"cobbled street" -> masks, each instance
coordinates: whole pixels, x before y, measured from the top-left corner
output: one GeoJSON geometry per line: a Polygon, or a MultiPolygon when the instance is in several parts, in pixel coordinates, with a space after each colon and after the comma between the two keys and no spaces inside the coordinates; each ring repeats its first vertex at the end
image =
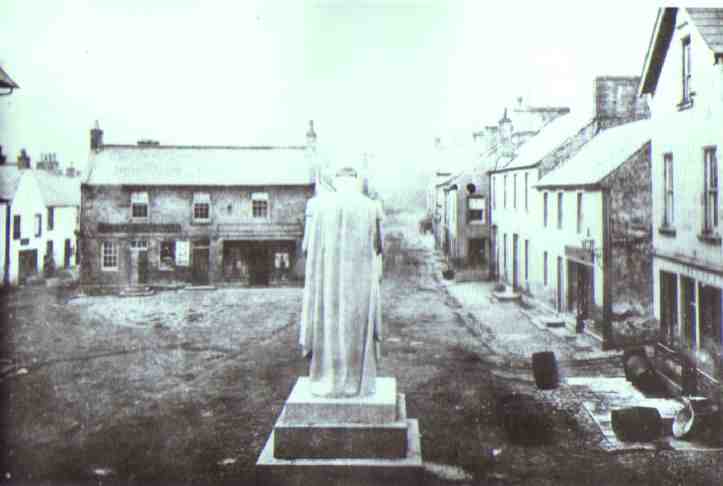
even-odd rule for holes
{"type": "MultiPolygon", "coordinates": [[[[85,297],[70,299],[74,291],[26,287],[2,297],[3,315],[0,387],[3,403],[2,477],[23,484],[39,481],[105,484],[181,483],[185,484],[252,483],[257,458],[297,377],[306,374],[308,365],[297,345],[302,288],[222,289],[211,291],[168,291],[145,297],[85,297]]],[[[609,454],[600,449],[601,433],[583,409],[573,389],[563,385],[552,391],[536,391],[528,356],[539,349],[554,350],[561,359],[564,374],[620,375],[619,359],[577,360],[577,346],[535,327],[515,303],[498,303],[492,299],[492,284],[447,283],[441,277],[441,265],[429,236],[419,236],[414,225],[419,215],[400,214],[387,219],[383,315],[385,340],[381,375],[396,377],[401,392],[405,393],[409,416],[420,419],[426,484],[528,484],[533,485],[716,484],[720,477],[721,453],[686,453],[664,450],[609,454]],[[498,422],[494,406],[498,398],[514,391],[532,394],[553,423],[553,441],[542,445],[512,445],[498,422]]]]}

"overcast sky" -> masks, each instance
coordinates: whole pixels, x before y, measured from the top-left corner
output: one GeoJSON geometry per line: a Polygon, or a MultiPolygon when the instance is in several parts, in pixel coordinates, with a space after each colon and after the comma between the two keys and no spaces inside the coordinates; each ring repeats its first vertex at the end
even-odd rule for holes
{"type": "Polygon", "coordinates": [[[446,140],[468,140],[473,131],[500,118],[503,107],[522,95],[533,105],[568,105],[575,111],[592,109],[592,80],[599,75],[639,75],[656,15],[655,2],[520,2],[406,1],[195,1],[185,0],[51,1],[7,0],[0,2],[1,66],[22,87],[11,96],[0,97],[0,142],[13,158],[23,146],[36,161],[42,152],[56,152],[62,163],[73,161],[84,169],[88,151],[88,129],[99,119],[107,143],[132,143],[147,137],[171,144],[303,144],[308,121],[314,118],[320,143],[341,163],[355,163],[361,151],[375,154],[373,163],[390,168],[415,166],[420,150],[430,148],[436,135],[446,140]]]}

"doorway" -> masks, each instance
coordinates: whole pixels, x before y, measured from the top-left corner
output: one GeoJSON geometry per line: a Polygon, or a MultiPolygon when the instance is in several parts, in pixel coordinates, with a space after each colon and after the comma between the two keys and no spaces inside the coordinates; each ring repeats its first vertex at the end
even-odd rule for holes
{"type": "Polygon", "coordinates": [[[586,320],[590,318],[592,313],[592,306],[594,303],[594,270],[592,266],[568,260],[568,312],[574,312],[578,319],[586,320]]]}
{"type": "Polygon", "coordinates": [[[195,285],[208,285],[210,281],[209,278],[209,265],[210,253],[208,243],[193,243],[192,260],[192,283],[195,285]]]}
{"type": "Polygon", "coordinates": [[[263,244],[253,244],[249,246],[248,252],[249,272],[249,283],[253,286],[269,286],[271,270],[269,248],[263,244]]]}
{"type": "Polygon", "coordinates": [[[64,246],[64,268],[70,268],[71,264],[72,251],[71,240],[69,239],[65,239],[64,246]]]}
{"type": "Polygon", "coordinates": [[[27,278],[36,274],[37,272],[37,250],[24,250],[19,252],[19,269],[18,278],[20,283],[24,283],[27,278]]]}

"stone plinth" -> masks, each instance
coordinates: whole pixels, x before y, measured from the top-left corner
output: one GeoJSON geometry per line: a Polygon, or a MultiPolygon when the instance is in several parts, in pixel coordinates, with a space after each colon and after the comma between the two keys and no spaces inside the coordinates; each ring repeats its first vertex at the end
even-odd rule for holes
{"type": "Polygon", "coordinates": [[[256,486],[274,485],[294,486],[319,484],[345,486],[361,486],[418,485],[422,484],[423,468],[419,428],[417,419],[408,419],[407,446],[407,456],[400,459],[287,459],[275,458],[273,449],[274,431],[271,435],[259,457],[256,467],[256,486]]]}
{"type": "Polygon", "coordinates": [[[336,422],[296,423],[288,420],[284,410],[274,428],[274,457],[288,459],[303,457],[322,459],[339,458],[403,458],[407,456],[407,439],[408,427],[404,394],[399,394],[397,402],[397,420],[381,424],[341,423],[336,422]]]}
{"type": "Polygon", "coordinates": [[[404,394],[397,394],[395,378],[377,378],[376,393],[369,397],[332,399],[316,397],[310,394],[308,377],[301,377],[297,382],[257,462],[256,471],[258,485],[300,485],[304,484],[359,485],[419,484],[422,478],[422,460],[420,434],[417,420],[407,418],[404,394]]]}
{"type": "Polygon", "coordinates": [[[382,424],[397,421],[397,395],[395,378],[376,378],[376,390],[374,395],[363,397],[341,398],[325,398],[312,395],[308,377],[299,377],[285,405],[285,418],[287,422],[312,424],[333,422],[338,423],[382,424]]]}

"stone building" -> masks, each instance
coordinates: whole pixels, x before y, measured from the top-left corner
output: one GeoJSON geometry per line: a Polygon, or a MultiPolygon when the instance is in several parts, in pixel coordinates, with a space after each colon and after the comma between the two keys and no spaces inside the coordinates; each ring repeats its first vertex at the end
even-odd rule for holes
{"type": "Polygon", "coordinates": [[[314,195],[319,175],[314,158],[316,135],[312,127],[307,134],[307,146],[169,146],[144,140],[135,145],[109,145],[103,143],[103,132],[96,126],[91,132],[91,150],[88,176],[82,187],[81,223],[81,282],[84,287],[123,287],[143,285],[220,285],[228,283],[257,286],[285,284],[303,275],[303,266],[300,262],[306,201],[314,195]]]}
{"type": "MultiPolygon", "coordinates": [[[[539,191],[534,188],[545,176],[570,160],[603,130],[650,116],[645,103],[635,96],[640,78],[620,77],[598,77],[594,85],[594,112],[592,116],[584,114],[567,114],[552,121],[526,143],[510,161],[490,172],[491,216],[490,224],[493,241],[493,272],[515,292],[526,292],[550,303],[559,312],[566,312],[570,304],[566,282],[568,267],[565,246],[549,238],[559,239],[569,226],[571,212],[563,208],[575,208],[577,193],[539,191]],[[545,231],[553,231],[554,237],[545,231]]],[[[602,280],[599,274],[597,302],[602,302],[602,280]]],[[[605,159],[604,164],[621,163],[626,159],[612,161],[605,159]]],[[[599,210],[591,210],[592,214],[602,215],[599,210]]]]}
{"type": "Polygon", "coordinates": [[[651,246],[650,120],[641,120],[605,130],[587,143],[569,160],[540,179],[534,186],[542,197],[542,221],[537,222],[535,234],[531,240],[536,250],[534,258],[543,262],[542,275],[536,271],[525,281],[529,289],[580,324],[593,324],[607,338],[605,343],[612,346],[612,322],[615,314],[645,316],[652,314],[651,246]],[[554,267],[556,286],[551,285],[552,262],[561,262],[563,267],[554,267]]]}
{"type": "Polygon", "coordinates": [[[686,394],[707,393],[719,396],[721,375],[721,339],[723,323],[721,317],[723,278],[723,247],[721,243],[721,217],[719,193],[720,168],[717,150],[723,146],[723,73],[720,68],[723,56],[723,8],[660,8],[645,60],[640,93],[649,99],[655,128],[652,134],[653,248],[654,311],[660,325],[660,339],[655,349],[657,367],[672,387],[686,394]]]}
{"type": "Polygon", "coordinates": [[[506,109],[497,125],[488,126],[472,135],[473,142],[470,147],[462,146],[446,151],[446,156],[453,155],[454,160],[443,160],[439,167],[462,167],[445,177],[439,177],[436,182],[438,213],[435,234],[438,246],[448,257],[451,264],[456,268],[468,267],[488,271],[492,251],[489,221],[490,205],[488,171],[510,161],[520,149],[546,125],[555,119],[569,112],[567,107],[529,106],[520,97],[511,109],[506,109]]]}

